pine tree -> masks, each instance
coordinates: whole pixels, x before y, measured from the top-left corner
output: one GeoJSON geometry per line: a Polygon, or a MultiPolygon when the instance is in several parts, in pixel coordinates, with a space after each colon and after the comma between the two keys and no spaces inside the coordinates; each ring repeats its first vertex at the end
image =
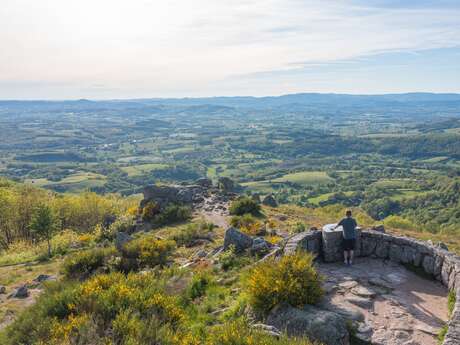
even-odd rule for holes
{"type": "Polygon", "coordinates": [[[31,220],[30,228],[38,239],[46,239],[48,247],[48,257],[51,257],[51,239],[52,235],[57,228],[57,220],[52,210],[49,206],[44,204],[40,204],[36,209],[31,220]]]}

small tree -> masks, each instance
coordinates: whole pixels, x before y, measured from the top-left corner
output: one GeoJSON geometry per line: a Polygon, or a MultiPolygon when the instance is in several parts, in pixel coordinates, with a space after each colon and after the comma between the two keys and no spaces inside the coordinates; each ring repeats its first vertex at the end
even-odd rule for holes
{"type": "Polygon", "coordinates": [[[52,235],[58,227],[57,224],[57,219],[53,211],[49,206],[44,204],[40,204],[36,209],[33,214],[30,225],[30,228],[37,238],[46,240],[48,247],[48,256],[51,257],[51,239],[52,235]]]}

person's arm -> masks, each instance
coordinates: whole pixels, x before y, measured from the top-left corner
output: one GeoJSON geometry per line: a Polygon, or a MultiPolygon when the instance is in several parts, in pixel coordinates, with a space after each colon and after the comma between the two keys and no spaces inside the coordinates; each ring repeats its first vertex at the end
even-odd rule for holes
{"type": "Polygon", "coordinates": [[[338,227],[343,225],[343,218],[334,228],[335,231],[338,227]]]}

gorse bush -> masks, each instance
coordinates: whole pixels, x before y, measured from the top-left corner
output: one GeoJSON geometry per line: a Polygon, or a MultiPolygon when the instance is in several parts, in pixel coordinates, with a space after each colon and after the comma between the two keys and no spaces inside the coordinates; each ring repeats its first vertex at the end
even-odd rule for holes
{"type": "Polygon", "coordinates": [[[267,313],[276,305],[282,303],[287,303],[295,307],[307,304],[316,304],[323,295],[320,276],[315,269],[312,264],[313,257],[307,253],[296,253],[298,254],[283,257],[278,261],[271,259],[265,261],[259,264],[252,270],[247,279],[246,288],[249,298],[249,302],[257,312],[263,313],[267,313]]]}
{"type": "Polygon", "coordinates": [[[230,221],[230,224],[235,227],[248,234],[253,236],[260,235],[264,235],[266,231],[265,226],[262,222],[257,219],[252,215],[248,213],[241,216],[233,216],[230,221]]]}
{"type": "Polygon", "coordinates": [[[255,216],[259,215],[260,214],[261,206],[255,201],[249,197],[244,196],[233,201],[230,206],[229,210],[231,215],[238,215],[240,216],[246,214],[251,214],[255,216]]]}
{"type": "Polygon", "coordinates": [[[99,268],[103,267],[107,263],[110,258],[116,254],[116,250],[112,247],[108,248],[95,248],[82,251],[69,256],[65,259],[62,266],[62,270],[64,275],[69,278],[85,278],[91,275],[95,271],[99,268]]]}
{"type": "Polygon", "coordinates": [[[154,220],[156,216],[160,214],[160,208],[159,204],[153,201],[149,201],[144,207],[142,210],[142,219],[149,222],[154,220]]]}
{"type": "Polygon", "coordinates": [[[65,282],[52,285],[44,294],[40,296],[36,304],[24,312],[15,323],[8,327],[0,340],[3,345],[34,344],[60,345],[65,344],[170,344],[174,334],[185,316],[176,298],[165,294],[151,275],[126,275],[119,273],[113,273],[106,275],[98,275],[79,285],[65,282]]]}
{"type": "Polygon", "coordinates": [[[124,271],[130,271],[139,269],[143,267],[153,267],[158,265],[162,266],[166,264],[175,247],[175,242],[171,240],[166,240],[156,239],[154,235],[145,235],[145,236],[135,239],[125,244],[122,250],[121,268],[124,271]]]}

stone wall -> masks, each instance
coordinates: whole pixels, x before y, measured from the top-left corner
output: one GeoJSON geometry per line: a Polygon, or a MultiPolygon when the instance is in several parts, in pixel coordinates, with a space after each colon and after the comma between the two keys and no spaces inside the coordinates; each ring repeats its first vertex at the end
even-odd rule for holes
{"type": "MultiPolygon", "coordinates": [[[[426,274],[439,281],[450,290],[455,291],[457,297],[457,301],[449,324],[449,328],[443,345],[460,345],[460,257],[450,252],[441,245],[434,245],[429,242],[420,241],[415,239],[368,230],[363,231],[359,230],[356,248],[356,255],[363,257],[373,257],[396,262],[422,271],[426,274]]],[[[341,246],[342,240],[342,232],[340,228],[333,230],[333,225],[326,225],[322,231],[313,231],[297,234],[288,240],[284,250],[286,254],[291,254],[298,250],[306,250],[312,252],[326,262],[332,262],[344,260],[341,246]]]]}

